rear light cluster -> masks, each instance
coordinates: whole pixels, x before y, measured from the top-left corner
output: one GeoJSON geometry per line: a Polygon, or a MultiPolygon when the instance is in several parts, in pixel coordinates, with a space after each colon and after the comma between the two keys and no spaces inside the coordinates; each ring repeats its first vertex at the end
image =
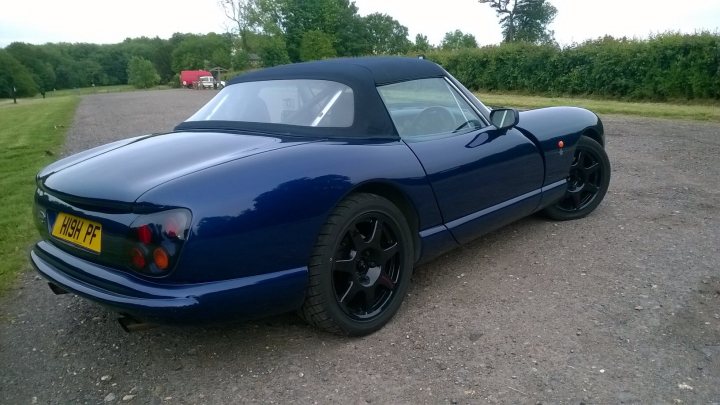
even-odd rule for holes
{"type": "Polygon", "coordinates": [[[140,216],[131,224],[129,256],[129,264],[132,269],[141,273],[158,276],[166,274],[172,269],[176,262],[181,248],[187,238],[191,221],[191,215],[189,211],[184,209],[175,209],[152,214],[140,216]]]}

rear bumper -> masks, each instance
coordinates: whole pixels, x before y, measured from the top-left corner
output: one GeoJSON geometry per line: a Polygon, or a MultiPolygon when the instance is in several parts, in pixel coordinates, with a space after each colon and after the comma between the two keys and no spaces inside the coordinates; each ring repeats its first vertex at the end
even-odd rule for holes
{"type": "Polygon", "coordinates": [[[42,276],[52,283],[68,291],[101,304],[121,313],[130,315],[146,321],[163,322],[197,322],[227,319],[251,319],[291,311],[300,307],[304,298],[307,279],[307,268],[303,267],[276,272],[234,279],[194,284],[165,284],[147,280],[77,258],[45,241],[41,241],[31,251],[30,258],[33,265],[42,276]]]}

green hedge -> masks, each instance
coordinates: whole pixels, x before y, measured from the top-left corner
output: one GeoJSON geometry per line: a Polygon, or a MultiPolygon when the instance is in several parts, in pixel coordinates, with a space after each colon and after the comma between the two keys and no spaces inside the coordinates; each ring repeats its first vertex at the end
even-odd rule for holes
{"type": "Polygon", "coordinates": [[[585,95],[639,100],[698,99],[720,99],[720,34],[700,33],[695,35],[663,34],[647,40],[616,39],[608,37],[564,48],[543,45],[521,44],[507,44],[455,51],[431,51],[426,56],[442,65],[464,84],[476,90],[558,95],[585,95]]]}

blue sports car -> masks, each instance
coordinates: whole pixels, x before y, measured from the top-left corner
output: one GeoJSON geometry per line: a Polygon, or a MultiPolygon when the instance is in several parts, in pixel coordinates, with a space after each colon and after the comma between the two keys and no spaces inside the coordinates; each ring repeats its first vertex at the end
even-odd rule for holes
{"type": "Polygon", "coordinates": [[[251,72],[235,78],[200,110],[169,133],[145,135],[97,147],[53,163],[38,174],[34,213],[42,240],[33,247],[30,260],[55,293],[71,292],[116,310],[126,331],[154,323],[253,318],[292,311],[323,330],[348,335],[365,335],[382,327],[397,311],[409,287],[413,267],[506,224],[539,211],[556,221],[585,217],[597,207],[608,189],[611,169],[604,147],[603,124],[593,112],[578,108],[548,108],[521,112],[511,109],[489,109],[439,65],[422,59],[380,57],[342,59],[287,65],[251,72]]]}

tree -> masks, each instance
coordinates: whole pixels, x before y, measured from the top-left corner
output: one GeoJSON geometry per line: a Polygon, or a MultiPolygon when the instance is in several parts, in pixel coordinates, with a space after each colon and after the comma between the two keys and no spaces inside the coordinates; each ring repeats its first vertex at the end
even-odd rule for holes
{"type": "Polygon", "coordinates": [[[27,68],[14,58],[10,53],[3,49],[0,49],[0,98],[7,98],[12,97],[16,94],[20,97],[31,97],[37,94],[37,86],[27,68]]]}
{"type": "Polygon", "coordinates": [[[428,51],[432,48],[431,44],[430,44],[427,36],[420,33],[416,35],[415,40],[413,47],[413,51],[423,53],[428,51]]]}
{"type": "Polygon", "coordinates": [[[101,84],[106,75],[103,66],[98,62],[101,58],[102,48],[100,45],[76,43],[75,44],[63,43],[56,43],[54,44],[47,44],[40,46],[41,50],[47,55],[49,62],[53,66],[55,74],[55,84],[54,88],[74,88],[90,86],[93,83],[101,84]]]}
{"type": "Polygon", "coordinates": [[[281,35],[263,35],[258,37],[257,53],[261,60],[263,66],[268,67],[290,63],[285,41],[281,35]]]}
{"type": "Polygon", "coordinates": [[[301,45],[305,33],[311,31],[319,31],[332,37],[335,54],[342,56],[352,56],[368,52],[365,29],[362,19],[357,13],[357,8],[354,3],[349,0],[279,0],[278,13],[280,28],[284,34],[289,56],[292,61],[301,61],[300,52],[301,45]]]}
{"type": "Polygon", "coordinates": [[[135,56],[129,61],[127,70],[128,76],[128,84],[135,86],[137,88],[150,88],[159,82],[160,78],[152,62],[143,58],[135,56]]]}
{"type": "Polygon", "coordinates": [[[85,87],[89,86],[93,84],[98,85],[107,82],[105,75],[100,64],[94,60],[89,58],[87,59],[81,59],[77,64],[78,72],[81,78],[80,86],[85,87]]]}
{"type": "Polygon", "coordinates": [[[557,14],[557,10],[548,0],[477,0],[483,4],[488,4],[495,9],[500,21],[505,42],[549,43],[553,41],[554,32],[548,30],[548,26],[554,19],[557,14]]]}
{"type": "Polygon", "coordinates": [[[330,35],[320,31],[308,31],[303,34],[300,49],[300,60],[304,61],[324,59],[334,57],[337,55],[333,46],[334,38],[330,35]]]}
{"type": "Polygon", "coordinates": [[[55,68],[57,88],[78,88],[81,84],[80,74],[78,72],[77,64],[74,60],[68,59],[69,60],[64,60],[59,64],[55,68]]]}
{"type": "Polygon", "coordinates": [[[52,90],[55,86],[56,76],[53,68],[51,64],[46,62],[41,65],[40,70],[33,73],[34,79],[38,85],[40,92],[44,98],[46,92],[52,90]]]}
{"type": "MultiPolygon", "coordinates": [[[[164,40],[157,37],[152,38],[144,37],[139,38],[127,38],[121,44],[109,45],[109,51],[114,53],[119,51],[125,54],[124,62],[121,70],[125,70],[127,63],[132,56],[139,56],[152,62],[162,80],[166,82],[176,73],[172,68],[172,52],[177,43],[172,40],[164,40]]],[[[116,70],[121,61],[119,60],[114,63],[113,70],[116,70]]],[[[109,62],[105,59],[104,62],[99,60],[101,64],[109,62]]],[[[128,82],[125,80],[120,83],[128,82]]],[[[113,76],[117,76],[116,72],[113,76]]],[[[173,38],[176,38],[174,34],[173,38]]]]}
{"type": "Polygon", "coordinates": [[[127,75],[127,68],[130,57],[139,55],[130,54],[123,50],[124,43],[108,46],[103,48],[97,59],[98,62],[101,66],[107,81],[99,84],[106,85],[111,85],[124,84],[128,82],[127,75]]]}
{"type": "Polygon", "coordinates": [[[41,94],[54,88],[56,78],[54,70],[52,66],[49,62],[49,58],[40,47],[26,43],[14,42],[5,48],[5,50],[28,69],[41,94]]]}
{"type": "Polygon", "coordinates": [[[226,66],[230,59],[232,44],[231,38],[226,35],[219,35],[215,33],[210,33],[206,35],[187,35],[181,40],[172,52],[172,65],[173,71],[178,72],[189,69],[206,69],[217,65],[226,66]]]}
{"type": "Polygon", "coordinates": [[[251,19],[254,25],[255,32],[265,34],[263,35],[282,37],[284,34],[282,24],[284,4],[285,0],[254,0],[255,5],[252,9],[251,19]]]}
{"type": "Polygon", "coordinates": [[[477,42],[475,38],[472,34],[465,34],[459,30],[455,30],[454,32],[450,32],[446,33],[442,42],[440,46],[444,49],[452,49],[473,48],[477,48],[477,42]]]}
{"type": "Polygon", "coordinates": [[[237,49],[243,50],[248,52],[248,36],[253,30],[257,23],[258,5],[256,0],[219,0],[219,4],[222,8],[226,16],[234,25],[230,32],[235,34],[239,40],[237,49]]]}
{"type": "Polygon", "coordinates": [[[362,18],[367,34],[367,40],[369,49],[372,54],[402,54],[407,52],[412,45],[408,39],[408,29],[390,16],[385,14],[377,13],[372,13],[362,18]]]}

